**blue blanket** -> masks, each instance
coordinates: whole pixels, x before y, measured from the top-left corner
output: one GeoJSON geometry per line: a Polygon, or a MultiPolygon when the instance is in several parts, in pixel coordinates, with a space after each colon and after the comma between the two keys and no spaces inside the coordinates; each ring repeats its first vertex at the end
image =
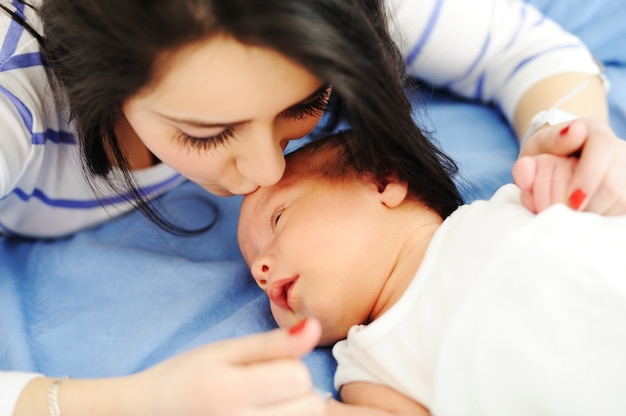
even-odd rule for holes
{"type": "MultiPolygon", "coordinates": [[[[192,183],[186,183],[161,198],[159,202],[172,218],[191,226],[202,226],[217,216],[217,223],[209,232],[193,237],[176,237],[161,231],[135,212],[97,228],[84,231],[68,238],[49,241],[0,240],[0,370],[37,371],[56,376],[89,377],[115,376],[136,372],[174,355],[209,342],[275,328],[264,294],[256,286],[240,256],[235,234],[240,198],[218,198],[207,194],[192,183]]],[[[426,90],[415,94],[415,101],[426,101],[430,112],[418,115],[442,147],[459,162],[462,177],[472,185],[464,192],[467,200],[489,197],[497,187],[512,180],[510,170],[518,151],[516,141],[507,125],[495,110],[436,91],[426,90]]],[[[533,0],[539,8],[585,40],[599,60],[605,63],[610,81],[611,122],[620,137],[626,137],[626,7],[621,0],[584,1],[580,0],[533,0]]],[[[317,386],[324,390],[332,390],[332,377],[335,365],[328,349],[321,348],[304,358],[317,386]]]]}

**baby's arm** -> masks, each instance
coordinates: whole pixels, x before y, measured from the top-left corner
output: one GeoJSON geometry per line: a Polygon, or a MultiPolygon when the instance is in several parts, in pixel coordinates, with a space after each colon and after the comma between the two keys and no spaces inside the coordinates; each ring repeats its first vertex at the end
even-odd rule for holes
{"type": "Polygon", "coordinates": [[[352,415],[357,416],[380,416],[399,415],[426,416],[430,415],[429,411],[417,402],[389,387],[377,384],[365,382],[351,382],[341,387],[341,397],[343,402],[339,402],[334,400],[329,401],[327,414],[331,416],[348,416],[352,415]]]}

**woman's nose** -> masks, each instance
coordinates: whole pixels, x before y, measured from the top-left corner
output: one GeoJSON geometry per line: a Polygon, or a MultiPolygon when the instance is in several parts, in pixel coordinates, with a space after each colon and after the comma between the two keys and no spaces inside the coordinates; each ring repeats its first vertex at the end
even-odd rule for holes
{"type": "Polygon", "coordinates": [[[258,136],[252,139],[242,155],[238,158],[236,163],[237,169],[242,176],[252,181],[259,186],[270,186],[278,182],[283,175],[285,168],[285,162],[282,142],[274,138],[270,131],[261,137],[258,136]]]}

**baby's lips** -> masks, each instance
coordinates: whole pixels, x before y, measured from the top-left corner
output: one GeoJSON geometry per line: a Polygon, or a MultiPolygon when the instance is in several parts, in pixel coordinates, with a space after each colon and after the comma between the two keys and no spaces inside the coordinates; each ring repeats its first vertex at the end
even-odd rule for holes
{"type": "Polygon", "coordinates": [[[293,311],[289,304],[289,293],[294,284],[298,277],[293,277],[285,279],[279,280],[271,283],[267,291],[268,296],[271,302],[277,306],[286,310],[293,311]]]}

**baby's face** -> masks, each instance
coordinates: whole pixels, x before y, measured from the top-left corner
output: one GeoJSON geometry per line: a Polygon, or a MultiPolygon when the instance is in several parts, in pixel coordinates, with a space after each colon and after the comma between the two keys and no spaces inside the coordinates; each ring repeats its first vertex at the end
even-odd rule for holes
{"type": "Polygon", "coordinates": [[[242,252],[258,285],[263,289],[270,299],[272,312],[279,326],[290,327],[305,317],[313,316],[321,321],[323,329],[321,345],[327,345],[344,338],[350,326],[367,321],[386,277],[393,266],[384,250],[379,247],[379,233],[381,204],[377,199],[375,186],[359,180],[338,183],[325,180],[316,175],[308,175],[295,179],[288,173],[279,183],[270,187],[263,187],[245,197],[241,209],[239,228],[239,241],[242,252]]]}

